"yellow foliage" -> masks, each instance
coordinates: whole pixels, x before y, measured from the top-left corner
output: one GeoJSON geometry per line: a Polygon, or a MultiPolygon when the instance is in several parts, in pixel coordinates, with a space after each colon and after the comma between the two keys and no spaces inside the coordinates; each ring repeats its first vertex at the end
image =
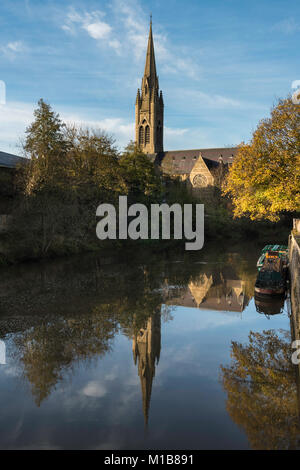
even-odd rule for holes
{"type": "Polygon", "coordinates": [[[292,103],[291,98],[278,101],[277,106],[272,109],[270,118],[265,119],[260,122],[249,144],[241,143],[236,158],[230,169],[223,189],[223,193],[231,196],[233,203],[235,217],[248,216],[253,220],[266,218],[272,221],[278,221],[280,213],[287,211],[300,211],[300,106],[292,103]]]}

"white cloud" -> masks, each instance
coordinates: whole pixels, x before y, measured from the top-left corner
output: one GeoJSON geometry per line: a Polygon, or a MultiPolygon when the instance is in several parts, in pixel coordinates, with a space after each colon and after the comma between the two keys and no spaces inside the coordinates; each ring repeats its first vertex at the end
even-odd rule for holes
{"type": "Polygon", "coordinates": [[[283,20],[273,25],[272,29],[273,31],[277,31],[286,34],[292,34],[296,32],[300,32],[300,24],[296,22],[294,18],[292,17],[283,20]]]}
{"type": "MultiPolygon", "coordinates": [[[[24,138],[26,129],[34,119],[33,112],[37,103],[32,104],[21,102],[7,102],[7,104],[0,107],[0,150],[20,155],[20,141],[24,138]]],[[[62,120],[67,123],[71,124],[75,124],[84,128],[101,129],[114,137],[117,145],[121,150],[128,144],[130,140],[134,140],[135,136],[134,132],[135,126],[133,121],[128,121],[122,118],[116,117],[112,117],[95,119],[90,116],[94,116],[94,110],[72,110],[64,108],[56,108],[54,105],[55,110],[59,113],[62,120]]],[[[180,148],[185,146],[189,146],[189,141],[191,137],[191,130],[184,128],[175,128],[165,127],[164,132],[166,143],[166,148],[180,148]]],[[[200,130],[197,131],[198,138],[200,138],[200,130]]]]}
{"type": "Polygon", "coordinates": [[[78,29],[78,27],[83,30],[87,32],[90,37],[99,42],[104,42],[104,44],[112,48],[118,53],[120,49],[120,43],[113,35],[113,29],[110,24],[109,24],[102,19],[106,14],[98,10],[91,12],[85,12],[81,14],[72,8],[67,15],[65,23],[62,27],[62,29],[71,34],[75,35],[78,29]]]}
{"type": "Polygon", "coordinates": [[[88,24],[84,24],[83,27],[93,39],[102,39],[108,36],[109,36],[110,33],[112,29],[108,24],[101,21],[96,22],[88,24]]]}
{"type": "Polygon", "coordinates": [[[209,108],[220,108],[237,107],[241,107],[241,105],[240,101],[230,98],[216,94],[212,94],[210,95],[206,93],[199,91],[197,91],[192,93],[192,98],[198,100],[200,104],[205,106],[209,108]]]}
{"type": "Polygon", "coordinates": [[[173,128],[164,127],[164,133],[166,137],[171,137],[176,136],[176,137],[184,135],[188,130],[189,129],[182,129],[178,128],[172,129],[173,128]]]}
{"type": "MultiPolygon", "coordinates": [[[[24,137],[26,127],[34,120],[33,113],[36,104],[32,104],[20,102],[7,102],[6,105],[0,105],[0,141],[1,145],[0,150],[18,154],[20,154],[19,142],[24,137]]],[[[130,140],[134,139],[134,122],[128,122],[121,118],[113,117],[96,120],[90,118],[88,110],[83,113],[70,111],[65,109],[57,109],[63,121],[69,123],[74,123],[80,126],[103,130],[112,135],[116,140],[116,144],[121,148],[127,145],[130,140]]]]}
{"type": "Polygon", "coordinates": [[[84,118],[77,114],[61,113],[61,116],[64,121],[70,124],[74,123],[79,126],[84,127],[88,127],[94,129],[100,129],[104,131],[113,136],[116,140],[116,144],[120,147],[125,147],[129,142],[129,141],[134,139],[134,122],[127,122],[120,118],[106,118],[98,120],[92,120],[88,118],[84,118]]]}
{"type": "MultiPolygon", "coordinates": [[[[144,61],[147,47],[147,36],[149,28],[149,21],[146,20],[144,11],[136,0],[115,0],[114,5],[114,9],[117,15],[120,15],[126,31],[126,35],[124,39],[124,45],[128,47],[133,52],[134,56],[137,61],[144,61]]],[[[195,79],[199,78],[200,72],[200,68],[195,62],[184,57],[182,51],[170,46],[167,36],[163,31],[153,32],[156,58],[160,65],[160,70],[167,73],[182,73],[186,76],[195,79]]],[[[155,23],[155,29],[159,31],[160,25],[155,23]]]]}
{"type": "Polygon", "coordinates": [[[19,54],[25,52],[27,48],[26,47],[22,41],[13,41],[15,42],[10,42],[5,45],[1,46],[0,47],[0,52],[8,58],[10,59],[14,59],[18,53],[19,54]]]}
{"type": "Polygon", "coordinates": [[[103,385],[96,381],[91,381],[83,388],[82,393],[86,396],[99,398],[103,397],[107,394],[107,390],[106,389],[103,385]]]}
{"type": "Polygon", "coordinates": [[[120,41],[119,41],[116,39],[110,41],[109,40],[108,45],[111,47],[119,54],[120,54],[121,49],[121,45],[120,41]]]}
{"type": "Polygon", "coordinates": [[[33,119],[33,112],[34,108],[33,104],[13,102],[7,102],[6,104],[0,106],[0,138],[1,146],[0,150],[18,154],[20,154],[20,150],[18,147],[20,139],[24,136],[25,129],[33,119]]]}

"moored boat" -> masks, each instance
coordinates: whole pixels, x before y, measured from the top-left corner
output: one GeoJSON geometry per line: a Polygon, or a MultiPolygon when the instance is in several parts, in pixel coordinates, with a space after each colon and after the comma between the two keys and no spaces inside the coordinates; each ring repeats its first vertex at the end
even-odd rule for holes
{"type": "Polygon", "coordinates": [[[266,256],[262,266],[258,273],[255,285],[255,293],[261,295],[284,295],[286,288],[286,280],[287,274],[284,260],[281,258],[276,256],[272,256],[268,257],[266,256]]]}
{"type": "Polygon", "coordinates": [[[257,262],[257,267],[259,271],[262,268],[264,263],[266,259],[281,258],[283,262],[283,268],[287,268],[288,264],[288,247],[285,245],[280,245],[276,244],[278,245],[267,245],[262,249],[261,254],[257,262]]]}

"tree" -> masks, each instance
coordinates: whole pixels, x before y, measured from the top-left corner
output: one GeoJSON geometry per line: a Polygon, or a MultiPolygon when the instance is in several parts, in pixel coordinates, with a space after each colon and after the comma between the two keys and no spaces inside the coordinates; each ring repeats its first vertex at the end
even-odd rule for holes
{"type": "Polygon", "coordinates": [[[30,194],[53,185],[58,186],[64,186],[65,172],[65,158],[67,147],[64,135],[64,129],[65,125],[61,120],[58,114],[54,112],[49,104],[40,99],[37,108],[34,112],[35,119],[31,125],[26,129],[26,139],[23,148],[26,156],[30,158],[29,162],[24,167],[19,180],[23,189],[26,194],[30,194]]]}
{"type": "Polygon", "coordinates": [[[119,161],[120,169],[128,188],[128,196],[134,201],[158,201],[162,193],[162,188],[160,176],[156,171],[153,163],[132,141],[125,150],[119,161]]]}
{"type": "Polygon", "coordinates": [[[127,193],[127,186],[120,172],[118,151],[114,144],[113,138],[102,131],[98,129],[78,128],[75,126],[66,126],[66,139],[68,144],[67,163],[68,173],[70,186],[76,191],[81,201],[86,201],[93,200],[97,206],[102,200],[105,202],[114,201],[117,195],[127,193]]]}
{"type": "Polygon", "coordinates": [[[234,208],[234,217],[249,216],[252,220],[263,219],[268,219],[272,221],[278,221],[281,213],[286,212],[300,211],[300,106],[292,103],[291,98],[279,100],[278,104],[272,108],[270,117],[260,122],[249,144],[242,143],[239,148],[238,153],[229,171],[228,177],[223,189],[223,193],[231,196],[234,208]]]}

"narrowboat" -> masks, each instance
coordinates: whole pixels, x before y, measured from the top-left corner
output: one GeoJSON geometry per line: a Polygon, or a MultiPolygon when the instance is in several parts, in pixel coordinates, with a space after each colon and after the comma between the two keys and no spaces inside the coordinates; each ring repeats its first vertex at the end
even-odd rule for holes
{"type": "Polygon", "coordinates": [[[259,270],[255,285],[255,293],[261,295],[284,295],[286,288],[287,272],[286,268],[285,263],[282,258],[276,256],[272,257],[266,257],[260,270],[259,270]]]}
{"type": "Polygon", "coordinates": [[[267,245],[262,249],[261,254],[257,262],[257,267],[259,271],[262,267],[266,258],[272,259],[273,258],[281,258],[283,262],[283,267],[287,269],[288,263],[288,247],[284,245],[267,245]]]}

